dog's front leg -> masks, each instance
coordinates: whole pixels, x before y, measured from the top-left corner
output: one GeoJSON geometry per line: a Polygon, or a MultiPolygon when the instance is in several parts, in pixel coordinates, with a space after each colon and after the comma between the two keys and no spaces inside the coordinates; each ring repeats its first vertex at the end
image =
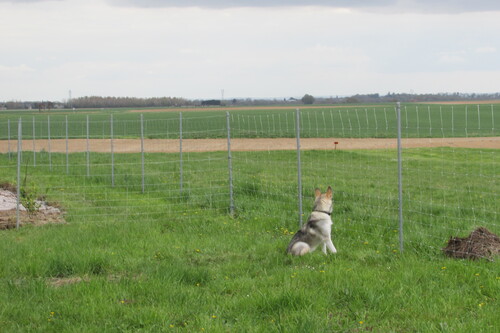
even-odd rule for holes
{"type": "Polygon", "coordinates": [[[330,238],[328,241],[324,243],[324,251],[326,254],[326,247],[328,247],[328,248],[333,254],[337,253],[337,251],[330,238]]]}
{"type": "Polygon", "coordinates": [[[326,242],[323,242],[322,247],[322,251],[326,256],[327,254],[327,242],[329,241],[324,241],[326,242]]]}

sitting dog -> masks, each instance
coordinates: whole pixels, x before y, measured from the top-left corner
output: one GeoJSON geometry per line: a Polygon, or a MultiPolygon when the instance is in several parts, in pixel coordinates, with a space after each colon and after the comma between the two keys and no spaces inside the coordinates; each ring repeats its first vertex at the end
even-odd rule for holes
{"type": "Polygon", "coordinates": [[[322,251],[327,255],[327,248],[332,253],[337,253],[336,249],[331,240],[331,227],[332,225],[331,214],[333,210],[333,192],[331,187],[329,186],[326,192],[322,194],[319,189],[315,189],[315,200],[313,210],[306,223],[293,237],[287,249],[287,253],[298,256],[300,256],[313,251],[320,245],[322,245],[322,251]]]}

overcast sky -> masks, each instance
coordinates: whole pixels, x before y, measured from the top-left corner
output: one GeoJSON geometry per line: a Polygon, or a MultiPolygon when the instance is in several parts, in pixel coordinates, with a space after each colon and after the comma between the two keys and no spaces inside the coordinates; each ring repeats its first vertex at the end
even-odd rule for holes
{"type": "Polygon", "coordinates": [[[70,89],[73,97],[94,95],[147,97],[172,96],[192,99],[220,98],[223,89],[225,98],[268,98],[301,97],[306,93],[316,96],[341,96],[362,93],[412,92],[417,93],[460,92],[500,92],[500,0],[473,0],[236,0],[0,0],[0,101],[21,100],[68,100],[70,89]]]}

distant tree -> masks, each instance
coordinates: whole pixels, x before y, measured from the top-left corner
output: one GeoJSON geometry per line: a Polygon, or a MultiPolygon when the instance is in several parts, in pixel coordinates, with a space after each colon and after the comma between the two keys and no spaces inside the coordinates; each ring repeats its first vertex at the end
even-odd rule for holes
{"type": "Polygon", "coordinates": [[[71,101],[71,105],[66,105],[66,107],[85,108],[108,108],[131,107],[171,107],[189,105],[194,104],[191,102],[182,98],[170,97],[138,98],[130,97],[112,97],[90,96],[84,96],[86,97],[74,98],[71,101]]]}
{"type": "Polygon", "coordinates": [[[308,94],[305,94],[302,98],[301,100],[303,104],[309,104],[309,105],[314,103],[315,98],[312,96],[308,94]]]}
{"type": "Polygon", "coordinates": [[[47,110],[49,111],[54,107],[55,103],[49,101],[45,102],[42,101],[42,102],[35,103],[35,106],[38,107],[39,112],[41,112],[43,110],[47,110]]]}
{"type": "Polygon", "coordinates": [[[350,97],[348,97],[345,99],[345,103],[350,103],[352,104],[359,103],[359,101],[356,97],[352,96],[350,97]]]}
{"type": "Polygon", "coordinates": [[[221,100],[205,100],[201,102],[201,105],[204,106],[220,106],[221,104],[221,100]]]}

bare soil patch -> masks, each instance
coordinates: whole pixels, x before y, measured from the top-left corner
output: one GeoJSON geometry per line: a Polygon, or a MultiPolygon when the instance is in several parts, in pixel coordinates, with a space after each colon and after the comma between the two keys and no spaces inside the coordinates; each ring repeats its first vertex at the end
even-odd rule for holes
{"type": "MultiPolygon", "coordinates": [[[[36,226],[52,223],[66,223],[62,214],[63,213],[48,213],[41,211],[37,211],[33,213],[29,213],[25,211],[20,211],[20,227],[27,224],[38,225],[36,226]]],[[[0,230],[11,229],[16,228],[16,223],[17,219],[16,210],[10,210],[6,211],[0,211],[0,230]]]]}
{"type": "MultiPolygon", "coordinates": [[[[380,104],[368,105],[361,105],[354,104],[350,105],[296,105],[264,106],[218,106],[196,107],[177,107],[167,108],[145,109],[138,109],[130,110],[127,112],[138,113],[146,113],[169,112],[188,112],[195,111],[200,112],[222,111],[255,110],[285,110],[306,109],[323,109],[327,108],[334,109],[352,109],[358,107],[368,108],[375,107],[380,107],[380,104]]],[[[463,105],[492,104],[499,104],[500,100],[482,100],[478,101],[449,101],[427,102],[422,102],[417,104],[424,104],[463,105]]]]}
{"type": "Polygon", "coordinates": [[[484,227],[480,227],[475,230],[467,237],[462,238],[458,237],[451,237],[448,242],[448,245],[442,250],[445,254],[451,257],[456,258],[470,259],[475,260],[483,258],[493,260],[495,256],[500,255],[500,237],[494,234],[484,227]]]}
{"type": "Polygon", "coordinates": [[[52,287],[61,287],[67,285],[71,285],[84,282],[91,282],[90,278],[85,276],[86,277],[77,277],[57,278],[51,278],[47,280],[47,284],[52,287]]]}
{"type": "MultiPolygon", "coordinates": [[[[65,223],[62,211],[57,207],[55,207],[43,201],[37,200],[36,203],[37,209],[30,212],[24,206],[20,205],[19,212],[20,226],[27,224],[40,225],[44,225],[48,223],[65,223]]],[[[13,190],[13,186],[9,184],[0,184],[0,230],[11,229],[16,227],[17,217],[17,194],[13,190]]]]}
{"type": "MultiPolygon", "coordinates": [[[[397,140],[393,138],[386,139],[370,138],[353,139],[349,138],[302,138],[301,143],[302,150],[331,150],[335,149],[348,150],[362,149],[366,150],[377,149],[397,149],[397,140]]],[[[401,140],[404,148],[436,147],[484,148],[500,149],[500,137],[473,137],[469,138],[409,138],[401,140]]],[[[296,150],[296,138],[255,138],[253,139],[231,139],[231,151],[257,151],[296,150]]],[[[227,150],[227,139],[183,139],[183,152],[200,152],[223,151],[227,150]]],[[[146,152],[157,152],[174,153],[179,151],[179,140],[173,139],[144,139],[144,148],[146,152]]],[[[136,153],[141,151],[141,141],[137,139],[113,139],[113,150],[117,153],[136,153]]],[[[90,139],[88,148],[93,152],[111,152],[111,143],[109,139],[90,139]]],[[[70,139],[68,145],[68,151],[73,152],[86,152],[88,142],[84,139],[70,139]]],[[[62,153],[66,151],[66,141],[62,139],[52,139],[50,151],[62,153]]],[[[35,140],[35,151],[48,150],[48,140],[35,140]]],[[[8,144],[5,140],[0,142],[0,153],[8,153],[8,144]]],[[[17,141],[10,141],[11,152],[17,145],[17,141]]],[[[31,140],[28,149],[32,149],[31,140]]]]}

